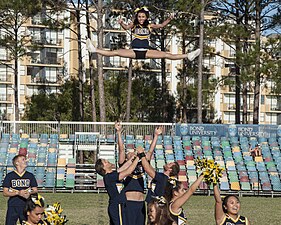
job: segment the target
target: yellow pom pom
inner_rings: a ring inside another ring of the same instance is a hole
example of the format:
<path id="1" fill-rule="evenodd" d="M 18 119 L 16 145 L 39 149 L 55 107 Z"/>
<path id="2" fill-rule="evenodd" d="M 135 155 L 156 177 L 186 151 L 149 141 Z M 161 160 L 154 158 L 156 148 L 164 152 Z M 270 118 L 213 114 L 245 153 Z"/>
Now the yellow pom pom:
<path id="1" fill-rule="evenodd" d="M 197 170 L 201 171 L 204 177 L 204 181 L 208 184 L 210 185 L 212 183 L 217 184 L 222 176 L 222 173 L 224 169 L 219 166 L 214 160 L 210 159 L 206 160 L 208 159 L 202 158 L 203 159 L 197 158 L 195 161 L 195 165 Z"/>

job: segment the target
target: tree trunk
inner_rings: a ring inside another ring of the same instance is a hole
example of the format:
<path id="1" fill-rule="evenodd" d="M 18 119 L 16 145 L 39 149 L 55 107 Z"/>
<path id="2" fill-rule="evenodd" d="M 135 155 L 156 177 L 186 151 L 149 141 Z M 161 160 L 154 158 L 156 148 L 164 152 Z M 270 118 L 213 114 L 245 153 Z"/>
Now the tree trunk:
<path id="1" fill-rule="evenodd" d="M 97 57 L 97 66 L 98 78 L 99 94 L 99 98 L 100 118 L 100 122 L 104 122 L 106 121 L 105 104 L 104 90 L 103 71 L 103 60 L 102 56 L 98 54 Z M 103 14 L 102 12 L 103 2 L 102 0 L 98 0 L 97 15 L 97 28 L 98 48 L 103 48 Z"/>
<path id="2" fill-rule="evenodd" d="M 90 97 L 92 112 L 92 121 L 95 122 L 97 121 L 96 114 L 95 96 L 94 78 L 93 64 L 92 57 L 92 53 L 89 52 L 89 67 L 90 85 Z M 87 34 L 88 38 L 91 38 L 91 28 L 89 14 L 89 9 L 88 0 L 86 0 L 86 18 Z M 95 125 L 93 130 L 96 131 L 96 128 Z"/>
<path id="3" fill-rule="evenodd" d="M 19 31 L 17 25 L 18 22 L 16 22 L 16 25 L 14 29 L 15 38 L 15 42 L 16 46 L 15 45 L 16 52 L 14 60 L 14 95 L 14 113 L 15 113 L 14 117 L 15 121 L 19 121 L 19 95 L 18 97 L 19 92 L 17 91 L 19 91 L 18 86 L 19 88 L 18 79 L 18 44 L 18 39 Z M 18 21 L 18 13 L 16 16 L 16 21 Z M 18 130 L 17 126 L 16 128 L 16 132 Z"/>
<path id="4" fill-rule="evenodd" d="M 77 33 L 78 51 L 78 63 L 79 61 L 78 69 L 79 87 L 79 113 L 80 121 L 84 121 L 84 109 L 83 104 L 84 106 L 83 99 L 83 65 L 81 47 L 81 37 L 80 16 L 80 5 L 79 3 L 76 9 L 76 13 L 77 29 Z M 80 1 L 79 2 L 80 4 Z"/>
<path id="5" fill-rule="evenodd" d="M 236 54 L 235 63 L 235 124 L 239 124 L 241 123 L 240 116 L 241 103 L 240 96 L 241 89 L 240 72 L 240 63 L 241 61 L 239 57 L 238 59 L 238 54 Z M 235 1 L 236 11 L 236 22 L 238 26 L 242 23 L 241 22 L 239 10 L 239 0 L 237 0 Z M 241 52 L 241 48 L 240 37 L 236 37 L 235 44 L 235 50 L 237 52 L 235 53 Z"/>
<path id="6" fill-rule="evenodd" d="M 168 115 L 167 110 L 167 103 L 166 94 L 167 90 L 166 79 L 166 61 L 165 59 L 161 59 L 161 73 L 162 97 L 162 122 L 166 122 L 167 120 Z M 165 33 L 163 28 L 161 31 L 161 51 L 166 51 L 165 44 L 165 40 L 166 38 Z M 161 18 L 164 18 L 164 14 L 163 17 Z"/>
<path id="7" fill-rule="evenodd" d="M 19 84 L 18 83 L 18 58 L 16 55 L 15 59 L 14 68 L 15 66 L 14 73 L 14 101 L 15 101 L 14 103 L 15 111 L 14 109 L 15 117 L 14 115 L 15 121 L 19 121 L 19 98 L 18 93 L 19 95 L 18 88 Z M 16 44 L 17 42 L 17 33 L 15 38 L 16 40 Z"/>
<path id="8" fill-rule="evenodd" d="M 131 100 L 132 84 L 132 72 L 133 74 L 132 65 L 132 59 L 129 59 L 128 77 L 128 87 L 127 98 L 126 115 L 126 122 L 129 122 L 130 120 L 130 116 Z"/>
<path id="9" fill-rule="evenodd" d="M 187 123 L 187 70 L 186 66 L 183 66 L 182 71 L 182 82 L 181 80 L 182 86 L 182 97 L 183 95 L 182 104 L 182 109 L 181 122 L 183 123 Z M 182 34 L 182 54 L 185 54 L 186 52 L 186 43 L 185 45 L 186 38 L 185 34 Z M 187 59 L 184 59 L 184 65 L 186 65 L 187 61 Z"/>
<path id="10" fill-rule="evenodd" d="M 161 59 L 161 68 L 162 86 L 162 122 L 167 122 L 168 115 L 167 108 L 167 93 L 166 76 L 166 64 L 165 59 Z"/>
<path id="11" fill-rule="evenodd" d="M 255 34 L 256 48 L 256 52 L 255 71 L 255 79 L 254 98 L 254 107 L 253 120 L 253 124 L 258 124 L 259 122 L 259 109 L 260 89 L 260 77 L 261 79 L 260 70 L 260 46 L 261 26 L 261 0 L 255 0 L 256 8 L 255 29 Z"/>
<path id="12" fill-rule="evenodd" d="M 241 123 L 246 124 L 248 123 L 248 119 L 247 115 L 248 109 L 247 110 L 248 106 L 247 97 L 248 92 L 247 88 L 247 84 L 245 84 L 247 83 L 243 84 L 242 92 L 243 98 L 243 119 L 242 117 L 243 122 Z"/>
<path id="13" fill-rule="evenodd" d="M 240 112 L 241 104 L 240 95 L 241 89 L 240 72 L 240 65 L 238 64 L 239 58 L 238 60 L 236 55 L 235 72 L 235 124 L 240 124 Z M 240 45 L 241 44 L 236 42 L 236 52 L 239 51 Z"/>
<path id="14" fill-rule="evenodd" d="M 80 4 L 80 0 L 79 0 L 76 8 L 75 12 L 77 27 L 77 31 L 78 55 L 78 75 L 79 83 L 78 81 L 79 99 L 79 120 L 82 121 L 84 120 L 84 116 L 83 97 L 83 69 L 82 64 L 83 66 L 81 47 L 81 31 L 80 24 L 81 26 L 80 19 L 80 9 L 81 11 Z M 83 151 L 79 151 L 79 163 L 82 164 L 84 163 L 84 156 Z M 80 126 L 79 128 L 80 132 L 82 129 Z"/>
<path id="15" fill-rule="evenodd" d="M 197 98 L 197 123 L 202 123 L 202 82 L 203 72 L 202 68 L 203 64 L 203 49 L 204 31 L 204 8 L 205 0 L 201 0 L 201 6 L 202 8 L 200 12 L 200 18 L 199 37 L 199 47 L 201 51 L 201 54 L 199 55 L 198 62 L 198 79 Z"/>
<path id="16" fill-rule="evenodd" d="M 242 88 L 243 104 L 242 122 L 243 124 L 247 124 L 248 122 L 248 103 L 247 99 L 248 97 L 247 82 L 245 81 L 244 80 Z M 249 4 L 246 0 L 244 4 L 245 4 L 244 27 L 245 32 L 247 32 L 248 27 L 249 23 Z M 248 38 L 246 38 L 244 42 L 243 49 L 243 50 L 246 55 L 248 52 Z M 244 67 L 244 70 L 246 74 L 247 68 Z"/>

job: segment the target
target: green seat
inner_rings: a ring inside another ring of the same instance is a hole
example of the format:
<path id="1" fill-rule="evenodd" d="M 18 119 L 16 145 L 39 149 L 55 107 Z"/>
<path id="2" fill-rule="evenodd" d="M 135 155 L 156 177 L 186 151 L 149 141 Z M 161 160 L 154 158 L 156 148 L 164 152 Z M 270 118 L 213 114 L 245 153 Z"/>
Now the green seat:
<path id="1" fill-rule="evenodd" d="M 225 151 L 224 154 L 225 157 L 232 157 L 232 152 L 230 151 Z"/>
<path id="2" fill-rule="evenodd" d="M 183 140 L 183 146 L 191 146 L 191 141 L 189 140 Z"/>
<path id="3" fill-rule="evenodd" d="M 250 183 L 248 182 L 243 182 L 239 183 L 241 184 L 241 190 L 243 190 L 250 191 L 251 189 Z"/>
<path id="4" fill-rule="evenodd" d="M 64 187 L 64 179 L 57 179 L 56 182 L 56 187 Z"/>
<path id="5" fill-rule="evenodd" d="M 74 179 L 66 179 L 66 182 L 65 187 L 68 188 L 74 188 L 75 184 L 75 183 Z"/>

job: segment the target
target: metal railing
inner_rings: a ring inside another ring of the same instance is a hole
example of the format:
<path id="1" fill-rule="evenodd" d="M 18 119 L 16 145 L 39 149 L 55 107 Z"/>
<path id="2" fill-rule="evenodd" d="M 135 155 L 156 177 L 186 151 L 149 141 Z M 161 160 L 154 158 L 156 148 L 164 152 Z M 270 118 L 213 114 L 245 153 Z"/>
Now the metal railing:
<path id="1" fill-rule="evenodd" d="M 114 134 L 114 122 L 86 122 L 52 121 L 2 121 L 0 125 L 0 131 L 3 133 L 14 133 L 37 134 L 75 134 L 75 132 L 98 132 L 102 135 Z M 156 126 L 163 126 L 164 130 L 164 134 L 173 135 L 175 131 L 176 124 L 170 123 L 130 123 L 122 122 L 123 131 L 124 135 L 129 134 L 134 135 L 138 135 L 153 134 Z"/>

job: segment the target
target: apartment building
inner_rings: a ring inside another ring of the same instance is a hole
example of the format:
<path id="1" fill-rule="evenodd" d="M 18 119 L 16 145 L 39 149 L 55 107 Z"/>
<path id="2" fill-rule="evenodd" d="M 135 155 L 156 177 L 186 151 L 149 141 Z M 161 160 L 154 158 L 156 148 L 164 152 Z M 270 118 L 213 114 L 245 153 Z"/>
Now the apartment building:
<path id="1" fill-rule="evenodd" d="M 19 102 L 20 114 L 23 115 L 24 111 L 24 105 L 29 97 L 39 92 L 43 86 L 50 93 L 56 93 L 65 80 L 72 76 L 77 76 L 78 64 L 78 51 L 77 36 L 70 29 L 58 30 L 52 30 L 42 25 L 43 19 L 41 14 L 29 19 L 21 31 L 30 34 L 30 41 L 26 46 L 28 54 L 19 60 L 19 74 L 18 78 Z M 0 64 L 0 113 L 7 120 L 14 120 L 14 87 L 15 83 L 13 74 L 13 70 L 8 67 L 14 63 L 9 61 L 9 53 L 4 49 L 0 47 L 0 60 L 8 65 Z M 213 107 L 216 111 L 214 120 L 220 119 L 222 122 L 227 124 L 235 122 L 235 90 L 231 86 L 223 85 L 216 90 L 214 97 Z M 280 97 L 272 94 L 269 89 L 263 85 L 261 89 L 260 106 L 260 124 L 281 124 L 281 116 Z M 104 48 L 109 49 L 115 48 L 116 40 L 123 39 L 130 40 L 130 33 L 121 29 L 116 19 L 111 20 L 109 24 L 105 18 L 104 21 L 105 26 L 104 33 Z M 229 76 L 234 65 L 226 61 L 221 56 L 216 56 L 204 58 L 204 65 L 210 69 L 211 76 L 219 79 L 225 76 Z M 117 71 L 126 71 L 129 64 L 129 59 L 117 57 L 105 57 L 103 62 L 105 79 L 107 78 L 107 74 Z M 166 64 L 168 89 L 172 94 L 177 95 L 177 85 L 179 81 L 176 76 L 178 68 L 183 64 L 181 60 L 174 61 L 166 60 Z M 209 45 L 226 57 L 235 57 L 235 51 L 220 39 L 208 41 Z M 87 36 L 85 16 L 81 20 L 82 42 L 83 68 L 86 77 L 86 71 L 89 67 L 88 58 L 88 53 L 85 45 L 85 41 Z M 137 66 L 144 62 L 148 64 L 151 70 L 159 74 L 159 80 L 161 75 L 160 60 L 145 59 L 147 60 L 133 60 L 133 64 Z M 169 36 L 169 43 L 168 50 L 172 53 L 180 53 L 180 48 L 179 43 L 180 37 L 175 35 Z M 248 92 L 248 102 L 249 124 L 252 120 L 253 110 L 253 92 Z M 92 36 L 92 40 L 97 44 L 97 36 L 93 29 Z M 62 13 L 59 17 L 70 17 L 70 12 Z M 91 19 L 91 27 L 96 27 L 96 21 Z M 32 44 L 36 44 L 37 48 L 33 48 Z M 270 81 L 265 86 L 270 87 Z"/>

